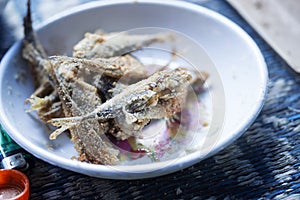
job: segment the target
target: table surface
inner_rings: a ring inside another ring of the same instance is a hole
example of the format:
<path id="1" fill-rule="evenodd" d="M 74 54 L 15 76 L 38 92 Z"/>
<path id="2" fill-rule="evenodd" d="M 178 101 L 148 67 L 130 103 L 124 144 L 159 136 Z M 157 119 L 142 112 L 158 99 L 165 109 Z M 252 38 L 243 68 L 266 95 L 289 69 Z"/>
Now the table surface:
<path id="1" fill-rule="evenodd" d="M 300 199 L 300 139 L 298 135 L 300 128 L 298 124 L 300 120 L 300 104 L 298 100 L 300 95 L 300 76 L 290 69 L 286 63 L 227 2 L 222 0 L 200 0 L 192 2 L 213 10 L 229 18 L 241 27 L 252 37 L 259 47 L 266 61 L 269 72 L 269 90 L 265 104 L 259 116 L 250 128 L 235 142 L 214 156 L 204 160 L 197 164 L 181 171 L 160 177 L 139 180 L 125 181 L 94 178 L 59 168 L 34 158 L 35 165 L 26 172 L 30 180 L 31 186 L 31 199 L 157 199 L 161 198 L 180 199 Z M 0 54 L 1 58 L 12 44 L 21 37 L 19 17 L 25 12 L 25 8 L 16 0 L 11 0 L 0 17 Z M 39 1 L 43 6 L 36 4 L 33 16 L 36 21 L 42 21 L 54 13 L 54 12 L 45 12 L 45 4 L 47 9 L 56 8 L 51 10 L 59 11 L 77 4 L 86 2 L 88 0 L 72 0 L 64 1 L 63 6 L 59 7 L 55 6 L 54 0 Z M 63 1 L 55 0 L 62 3 Z"/>

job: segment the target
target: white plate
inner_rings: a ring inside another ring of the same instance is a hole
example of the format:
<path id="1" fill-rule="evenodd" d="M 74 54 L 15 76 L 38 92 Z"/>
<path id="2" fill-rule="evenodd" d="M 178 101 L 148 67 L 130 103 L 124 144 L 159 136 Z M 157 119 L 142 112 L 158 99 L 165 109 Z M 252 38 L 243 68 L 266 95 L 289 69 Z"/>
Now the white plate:
<path id="1" fill-rule="evenodd" d="M 7 0 L 0 0 L 0 11 L 2 12 L 6 6 L 7 2 Z"/>
<path id="2" fill-rule="evenodd" d="M 184 55 L 187 60 L 197 67 L 210 72 L 210 78 L 207 85 L 208 95 L 203 101 L 211 117 L 209 129 L 205 134 L 196 137 L 193 143 L 189 144 L 185 151 L 174 158 L 170 157 L 160 162 L 136 161 L 124 163 L 118 166 L 106 166 L 83 163 L 70 159 L 77 154 L 67 136 L 63 135 L 53 142 L 49 141 L 47 133 L 49 132 L 44 125 L 25 112 L 24 100 L 33 92 L 33 87 L 29 72 L 20 55 L 21 42 L 17 42 L 7 53 L 1 62 L 0 75 L 0 102 L 1 122 L 12 138 L 21 146 L 37 157 L 54 165 L 67 169 L 92 176 L 116 179 L 131 179 L 158 176 L 176 171 L 196 163 L 216 153 L 227 146 L 240 136 L 251 124 L 255 119 L 262 107 L 266 92 L 267 78 L 267 71 L 265 62 L 258 48 L 251 38 L 240 28 L 228 19 L 214 12 L 196 5 L 180 1 L 165 1 L 149 0 L 141 1 L 124 0 L 120 1 L 106 1 L 94 2 L 80 6 L 58 15 L 50 19 L 39 29 L 38 34 L 43 44 L 50 54 L 70 53 L 73 45 L 81 38 L 84 32 L 93 31 L 99 27 L 107 31 L 124 31 L 135 28 L 150 27 L 157 27 L 170 29 L 186 36 L 193 40 L 189 45 L 190 51 Z M 27 78 L 24 82 L 18 81 L 15 76 L 24 70 Z"/>

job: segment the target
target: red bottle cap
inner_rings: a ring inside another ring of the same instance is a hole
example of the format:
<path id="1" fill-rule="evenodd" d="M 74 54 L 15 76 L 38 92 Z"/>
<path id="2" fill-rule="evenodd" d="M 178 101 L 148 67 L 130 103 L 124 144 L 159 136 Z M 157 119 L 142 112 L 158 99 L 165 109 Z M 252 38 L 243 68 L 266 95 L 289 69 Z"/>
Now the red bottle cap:
<path id="1" fill-rule="evenodd" d="M 4 169 L 0 170 L 0 200 L 4 199 L 7 200 L 28 200 L 30 195 L 29 190 L 29 181 L 26 175 L 19 171 L 10 169 Z"/>

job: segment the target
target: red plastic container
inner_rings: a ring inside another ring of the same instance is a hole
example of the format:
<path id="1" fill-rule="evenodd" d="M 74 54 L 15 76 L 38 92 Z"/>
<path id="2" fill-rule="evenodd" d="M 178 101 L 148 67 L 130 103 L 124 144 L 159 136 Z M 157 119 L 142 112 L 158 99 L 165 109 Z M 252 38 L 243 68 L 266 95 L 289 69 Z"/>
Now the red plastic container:
<path id="1" fill-rule="evenodd" d="M 26 175 L 19 171 L 10 169 L 4 169 L 0 170 L 0 200 L 4 199 L 7 200 L 28 200 L 30 195 L 29 188 L 29 181 Z"/>

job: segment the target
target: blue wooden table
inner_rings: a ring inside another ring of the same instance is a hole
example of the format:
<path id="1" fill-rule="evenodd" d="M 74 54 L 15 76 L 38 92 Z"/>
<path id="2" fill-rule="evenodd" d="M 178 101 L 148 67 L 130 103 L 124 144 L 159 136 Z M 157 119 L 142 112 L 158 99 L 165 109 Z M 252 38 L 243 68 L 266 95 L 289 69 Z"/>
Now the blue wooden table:
<path id="1" fill-rule="evenodd" d="M 108 180 L 90 177 L 56 167 L 35 158 L 35 165 L 27 173 L 31 183 L 31 199 L 160 199 L 164 198 L 175 199 L 300 199 L 300 139 L 298 135 L 300 131 L 300 103 L 299 99 L 300 93 L 300 76 L 293 71 L 289 67 L 255 31 L 225 0 L 203 0 L 193 2 L 213 10 L 229 18 L 245 30 L 256 42 L 263 54 L 269 70 L 269 92 L 264 106 L 259 116 L 251 127 L 236 141 L 218 154 L 182 171 L 160 177 L 141 180 L 128 181 Z M 21 16 L 25 11 L 24 6 L 20 5 L 20 1 L 11 0 L 2 14 L 0 20 L 0 56 L 2 57 L 15 40 L 21 37 L 18 22 Z M 55 8 L 53 1 L 48 0 L 35 4 L 35 19 L 42 21 L 49 16 L 42 15 L 45 8 L 41 3 L 47 4 L 48 8 Z M 63 5 L 54 11 L 58 11 L 87 1 L 72 0 L 64 1 L 55 0 Z"/>

